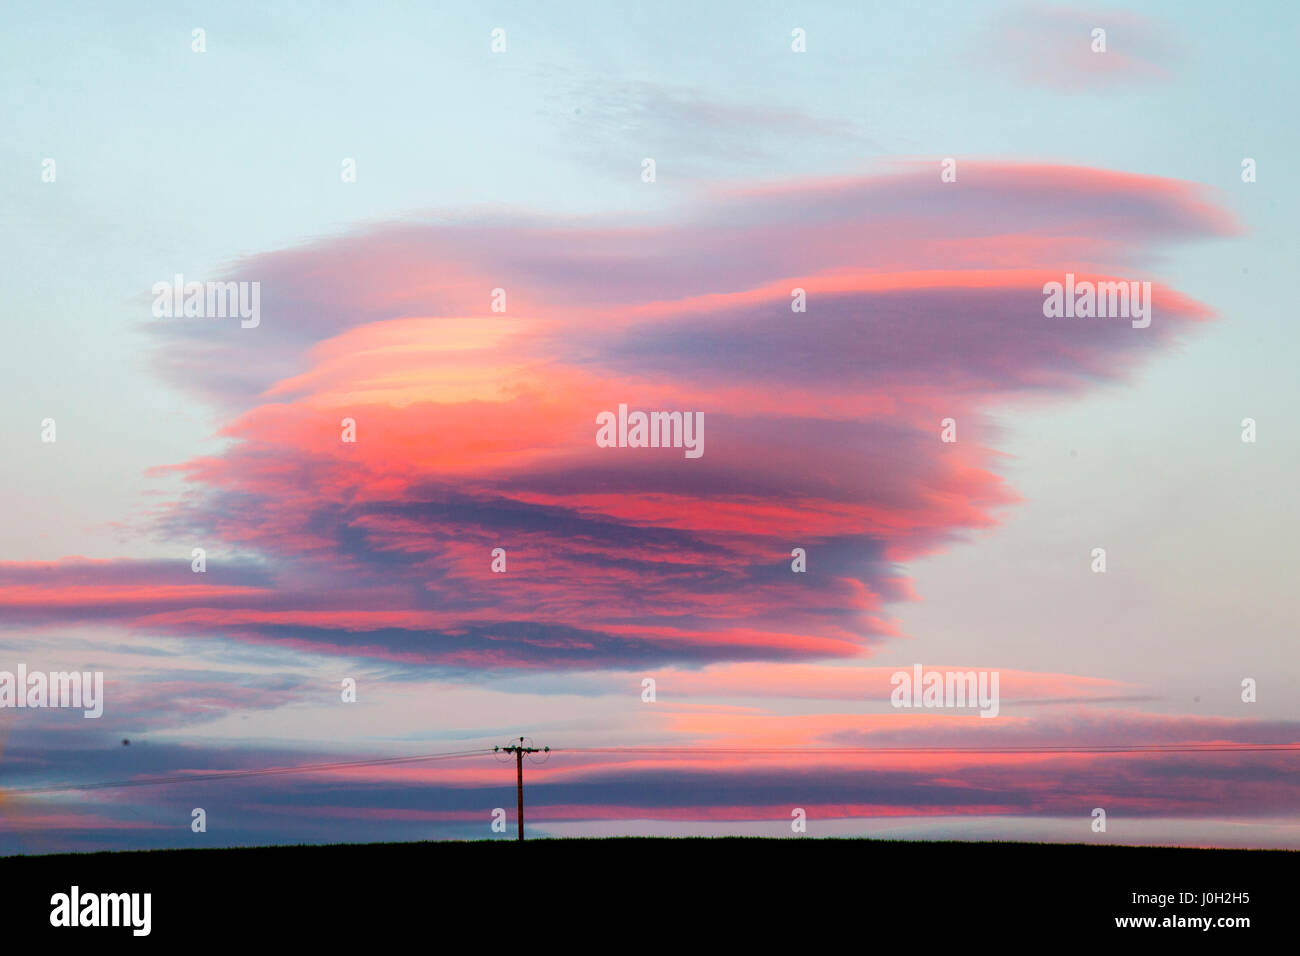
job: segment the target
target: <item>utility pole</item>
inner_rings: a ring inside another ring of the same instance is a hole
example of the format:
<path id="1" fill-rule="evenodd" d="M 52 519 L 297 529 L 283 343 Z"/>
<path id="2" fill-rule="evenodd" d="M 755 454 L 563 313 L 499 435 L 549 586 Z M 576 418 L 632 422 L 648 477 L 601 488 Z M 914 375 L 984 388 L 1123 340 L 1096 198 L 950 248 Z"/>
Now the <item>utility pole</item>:
<path id="1" fill-rule="evenodd" d="M 512 753 L 516 756 L 517 774 L 517 787 L 518 841 L 522 842 L 524 838 L 523 766 L 523 758 L 525 754 L 538 753 L 549 753 L 549 746 L 540 749 L 525 745 L 526 738 L 520 736 L 518 744 L 510 744 L 504 747 L 494 747 L 494 752 Z"/>

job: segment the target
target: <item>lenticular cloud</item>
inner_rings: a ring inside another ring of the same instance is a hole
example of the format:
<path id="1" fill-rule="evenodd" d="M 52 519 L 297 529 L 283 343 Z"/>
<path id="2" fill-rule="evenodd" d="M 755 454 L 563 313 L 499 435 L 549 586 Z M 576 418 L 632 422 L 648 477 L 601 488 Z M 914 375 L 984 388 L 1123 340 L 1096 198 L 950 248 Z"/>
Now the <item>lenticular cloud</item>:
<path id="1" fill-rule="evenodd" d="M 894 630 L 887 605 L 911 597 L 905 564 L 995 520 L 1017 497 L 1000 477 L 990 413 L 1014 403 L 1068 397 L 1102 381 L 1126 378 L 1210 315 L 1151 274 L 1163 243 L 1231 234 L 1234 224 L 1193 187 L 1169 180 L 1084 169 L 1016 164 L 964 164 L 958 183 L 942 183 L 930 165 L 872 177 L 781 184 L 702 197 L 671 216 L 557 221 L 489 215 L 401 223 L 246 260 L 227 278 L 261 282 L 260 326 L 173 319 L 151 325 L 158 373 L 211 404 L 230 443 L 224 453 L 175 465 L 190 490 L 159 521 L 169 540 L 245 557 L 194 575 L 185 561 L 0 565 L 0 608 L 29 624 L 95 619 L 176 634 L 210 633 L 455 669 L 606 667 L 854 657 Z M 1043 286 L 1064 276 L 1153 282 L 1151 327 L 1100 318 L 1049 319 L 1043 315 Z M 620 406 L 698 412 L 707 424 L 707 453 L 692 459 L 671 448 L 600 447 L 596 416 Z M 792 549 L 806 551 L 807 573 L 791 573 Z M 509 570 L 493 573 L 491 552 L 503 548 Z M 957 442 L 940 441 L 943 420 L 955 422 Z M 342 441 L 345 418 L 357 441 Z"/>

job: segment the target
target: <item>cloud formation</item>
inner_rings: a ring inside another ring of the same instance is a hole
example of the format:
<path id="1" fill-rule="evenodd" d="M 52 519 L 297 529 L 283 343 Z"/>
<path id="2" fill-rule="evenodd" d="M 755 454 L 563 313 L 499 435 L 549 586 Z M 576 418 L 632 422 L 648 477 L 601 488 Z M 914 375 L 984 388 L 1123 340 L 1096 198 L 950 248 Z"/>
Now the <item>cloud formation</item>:
<path id="1" fill-rule="evenodd" d="M 1152 327 L 1137 330 L 1121 319 L 1045 319 L 1041 287 L 1070 271 L 1083 278 L 1146 279 L 1164 243 L 1233 234 L 1235 224 L 1192 185 L 1157 178 L 1057 166 L 966 162 L 956 183 L 944 183 L 928 163 L 869 177 L 793 182 L 711 194 L 690 207 L 633 224 L 484 216 L 395 224 L 244 261 L 229 278 L 263 283 L 263 322 L 255 331 L 213 319 L 168 319 L 151 326 L 161 373 L 225 410 L 227 451 L 172 466 L 192 490 L 158 520 L 167 539 L 244 557 L 193 575 L 187 562 L 64 562 L 0 567 L 0 607 L 27 624 L 104 620 L 175 635 L 207 634 L 447 668 L 585 669 L 857 657 L 897 631 L 887 606 L 912 597 L 903 565 L 995 521 L 1017 497 L 1001 478 L 989 409 L 1008 402 L 1053 399 L 1126 377 L 1210 316 L 1206 308 L 1156 281 Z M 693 461 L 670 449 L 596 447 L 595 416 L 623 405 L 703 412 L 706 454 Z M 506 549 L 508 573 L 490 571 L 492 549 Z M 791 573 L 792 549 L 806 550 L 807 573 Z M 959 441 L 940 442 L 941 422 L 956 420 Z M 356 443 L 341 441 L 343 419 L 356 421 Z M 801 289 L 808 311 L 791 311 Z"/>
<path id="2" fill-rule="evenodd" d="M 982 40 L 981 60 L 1003 67 L 1010 66 L 1021 83 L 1058 92 L 1072 93 L 1125 86 L 1144 86 L 1166 81 L 1184 57 L 1175 29 L 1169 24 L 1126 11 L 1053 6 L 1024 3 L 1009 10 Z"/>

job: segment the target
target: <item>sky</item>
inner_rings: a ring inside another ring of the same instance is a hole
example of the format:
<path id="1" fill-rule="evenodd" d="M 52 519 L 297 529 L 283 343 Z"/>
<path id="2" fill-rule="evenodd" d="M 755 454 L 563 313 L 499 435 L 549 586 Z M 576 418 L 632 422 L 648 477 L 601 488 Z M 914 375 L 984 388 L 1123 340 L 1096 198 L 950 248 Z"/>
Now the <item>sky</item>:
<path id="1" fill-rule="evenodd" d="M 0 552 L 0 670 L 103 672 L 105 712 L 0 706 L 0 853 L 279 843 L 512 837 L 514 770 L 493 755 L 358 766 L 357 761 L 491 748 L 523 734 L 554 751 L 527 766 L 529 834 L 761 834 L 1300 847 L 1300 777 L 1294 752 L 1202 748 L 1300 744 L 1294 571 L 1298 334 L 1287 290 L 1298 249 L 1293 5 L 962 3 L 662 3 L 230 4 L 121 9 L 86 3 L 5 8 L 0 25 L 0 287 L 4 326 Z M 998 711 L 894 706 L 892 677 L 915 667 L 999 675 Z M 1044 315 L 1044 283 L 1078 280 L 1150 282 L 1152 321 Z M 597 415 L 620 408 L 702 415 L 703 452 L 599 445 Z M 155 287 L 176 277 L 259 289 L 257 324 L 233 317 L 158 315 Z M 101 789 L 93 784 L 319 763 L 330 770 Z M 1172 752 L 1060 752 L 1122 745 Z"/>

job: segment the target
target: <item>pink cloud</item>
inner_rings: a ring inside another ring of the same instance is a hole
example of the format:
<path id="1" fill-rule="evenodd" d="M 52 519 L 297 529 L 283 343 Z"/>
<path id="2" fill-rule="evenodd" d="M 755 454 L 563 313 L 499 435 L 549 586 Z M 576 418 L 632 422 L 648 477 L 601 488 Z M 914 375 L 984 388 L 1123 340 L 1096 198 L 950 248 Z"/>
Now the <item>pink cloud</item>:
<path id="1" fill-rule="evenodd" d="M 179 320 L 155 325 L 161 370 L 227 407 L 226 452 L 171 466 L 190 489 L 158 522 L 161 535 L 257 558 L 192 574 L 187 563 L 67 562 L 0 566 L 0 608 L 28 624 L 95 619 L 174 634 L 201 634 L 458 669 L 562 669 L 857 658 L 899 632 L 888 606 L 915 597 L 902 563 L 941 550 L 968 530 L 992 527 L 1018 497 L 1003 479 L 989 412 L 1007 403 L 1055 399 L 1129 377 L 1211 317 L 1211 310 L 1156 280 L 1147 265 L 1167 242 L 1233 235 L 1237 226 L 1196 186 L 1158 178 L 1061 166 L 966 162 L 956 183 L 941 183 L 935 164 L 908 163 L 882 175 L 787 183 L 720 192 L 641 223 L 505 218 L 391 225 L 244 261 L 234 277 L 263 282 L 263 323 L 254 331 Z M 1127 321 L 1045 319 L 1042 286 L 1066 274 L 1152 281 L 1154 321 L 1138 330 Z M 597 448 L 594 416 L 625 402 L 633 408 L 700 410 L 707 422 L 705 455 L 690 461 L 679 450 Z M 943 418 L 961 422 L 956 445 L 938 440 Z M 505 547 L 509 573 L 491 573 L 490 552 Z M 807 551 L 807 573 L 790 573 L 792 548 Z M 809 312 L 790 311 L 793 287 L 807 292 Z M 507 290 L 507 312 L 491 311 L 492 289 Z M 342 419 L 356 421 L 357 442 L 340 441 Z"/>

